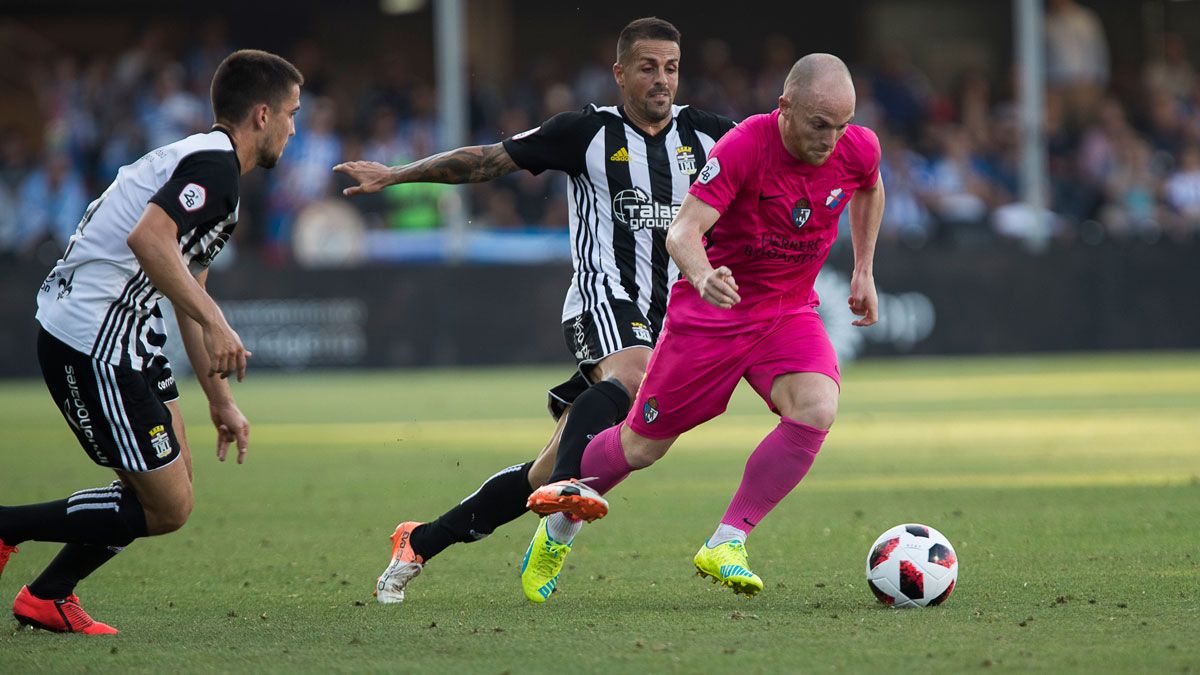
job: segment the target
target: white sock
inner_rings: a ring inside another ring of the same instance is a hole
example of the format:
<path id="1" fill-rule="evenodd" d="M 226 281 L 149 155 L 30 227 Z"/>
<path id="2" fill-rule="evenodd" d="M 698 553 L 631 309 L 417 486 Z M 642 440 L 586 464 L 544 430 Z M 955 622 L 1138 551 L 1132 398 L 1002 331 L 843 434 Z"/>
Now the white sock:
<path id="1" fill-rule="evenodd" d="M 548 516 L 547 529 L 549 536 L 558 543 L 571 543 L 583 526 L 583 520 L 573 520 L 569 518 L 562 512 L 558 512 Z"/>
<path id="2" fill-rule="evenodd" d="M 744 543 L 747 536 L 746 532 L 733 526 L 721 522 L 713 535 L 708 540 L 707 545 L 710 549 L 727 542 L 736 540 Z"/>

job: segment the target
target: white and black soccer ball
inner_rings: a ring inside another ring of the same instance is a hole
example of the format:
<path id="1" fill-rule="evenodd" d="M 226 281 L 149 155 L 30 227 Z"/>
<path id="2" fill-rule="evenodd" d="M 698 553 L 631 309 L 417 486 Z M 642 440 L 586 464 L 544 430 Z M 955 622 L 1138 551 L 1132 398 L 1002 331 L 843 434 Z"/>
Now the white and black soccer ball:
<path id="1" fill-rule="evenodd" d="M 880 535 L 870 549 L 866 560 L 866 577 L 871 590 L 880 602 L 897 608 L 935 606 L 944 602 L 954 589 L 959 567 L 955 551 L 947 539 L 937 530 L 921 524 L 904 524 L 893 527 Z"/>

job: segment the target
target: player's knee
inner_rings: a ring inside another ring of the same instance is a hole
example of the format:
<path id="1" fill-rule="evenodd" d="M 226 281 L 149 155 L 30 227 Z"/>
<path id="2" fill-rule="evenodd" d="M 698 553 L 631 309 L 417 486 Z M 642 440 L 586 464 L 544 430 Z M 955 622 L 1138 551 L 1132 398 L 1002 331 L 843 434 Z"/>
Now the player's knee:
<path id="1" fill-rule="evenodd" d="M 187 523 L 193 508 L 193 500 L 190 493 L 172 503 L 146 512 L 147 527 L 151 535 L 159 535 L 166 534 L 180 530 Z"/>
<path id="2" fill-rule="evenodd" d="M 615 354 L 600 362 L 596 373 L 600 380 L 614 380 L 624 388 L 631 398 L 635 397 L 642 381 L 649 362 L 651 352 L 647 349 L 631 349 Z"/>
<path id="3" fill-rule="evenodd" d="M 830 399 L 821 399 L 808 402 L 795 415 L 789 416 L 797 421 L 819 429 L 828 429 L 832 427 L 836 419 L 838 408 L 838 403 L 836 398 Z"/>
<path id="4" fill-rule="evenodd" d="M 633 442 L 624 444 L 624 452 L 626 460 L 632 469 L 636 470 L 645 468 L 656 462 L 664 456 L 670 447 L 670 443 L 640 442 Z"/>

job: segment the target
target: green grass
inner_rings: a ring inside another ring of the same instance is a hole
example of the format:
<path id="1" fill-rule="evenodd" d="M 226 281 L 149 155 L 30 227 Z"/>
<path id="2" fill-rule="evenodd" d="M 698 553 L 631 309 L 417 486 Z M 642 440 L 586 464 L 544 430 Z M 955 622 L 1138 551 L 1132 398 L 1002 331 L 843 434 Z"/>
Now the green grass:
<path id="1" fill-rule="evenodd" d="M 744 458 L 775 422 L 749 391 L 740 390 L 727 415 L 685 437 L 665 460 L 614 490 L 611 516 L 583 531 L 553 601 L 533 608 L 521 596 L 516 570 L 535 522 L 529 515 L 480 543 L 453 548 L 431 563 L 400 607 L 374 604 L 369 592 L 389 553 L 387 536 L 398 519 L 432 518 L 502 466 L 533 456 L 550 431 L 541 392 L 566 374 L 566 368 L 411 371 L 354 375 L 273 376 L 255 373 L 235 391 L 253 426 L 250 460 L 243 466 L 217 464 L 202 397 L 194 384 L 185 387 L 184 408 L 196 457 L 198 507 L 181 533 L 137 542 L 79 588 L 89 611 L 123 630 L 116 638 L 68 637 L 7 627 L 0 632 L 0 672 L 341 671 L 436 672 L 959 672 L 963 671 L 1182 672 L 1200 670 L 1200 354 L 1164 354 L 874 361 L 847 368 L 841 415 L 811 475 L 750 537 L 751 561 L 768 586 L 757 599 L 737 597 L 692 576 L 691 554 L 716 524 L 739 480 Z M 111 479 L 77 448 L 40 382 L 0 382 L 0 503 L 52 500 Z M 883 529 L 909 520 L 933 525 L 951 538 L 961 561 L 959 583 L 948 603 L 934 610 L 895 611 L 875 603 L 862 577 L 867 547 Z M 8 599 L 52 557 L 54 546 L 30 542 L 13 559 L 0 582 L 0 594 Z"/>

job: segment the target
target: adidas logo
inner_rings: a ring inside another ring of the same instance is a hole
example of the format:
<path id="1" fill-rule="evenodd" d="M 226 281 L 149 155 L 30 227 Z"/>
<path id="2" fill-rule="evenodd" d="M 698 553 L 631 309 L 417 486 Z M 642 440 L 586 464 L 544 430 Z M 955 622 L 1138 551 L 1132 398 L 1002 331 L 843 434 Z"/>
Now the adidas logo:
<path id="1" fill-rule="evenodd" d="M 630 162 L 630 156 L 626 148 L 622 147 L 610 157 L 610 161 L 617 162 Z"/>

